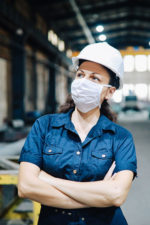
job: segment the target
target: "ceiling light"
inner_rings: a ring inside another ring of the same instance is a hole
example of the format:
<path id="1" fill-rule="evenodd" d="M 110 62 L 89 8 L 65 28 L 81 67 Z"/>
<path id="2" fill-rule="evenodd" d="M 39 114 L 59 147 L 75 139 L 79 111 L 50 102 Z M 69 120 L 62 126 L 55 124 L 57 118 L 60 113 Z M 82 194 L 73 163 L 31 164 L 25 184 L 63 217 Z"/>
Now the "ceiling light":
<path id="1" fill-rule="evenodd" d="M 102 32 L 104 29 L 104 27 L 102 25 L 98 25 L 96 28 L 96 29 L 98 32 Z"/>
<path id="2" fill-rule="evenodd" d="M 24 34 L 22 33 L 24 33 L 22 28 L 18 28 L 16 31 L 16 34 L 20 36 Z"/>
<path id="3" fill-rule="evenodd" d="M 72 57 L 72 50 L 70 49 L 69 48 L 66 52 L 66 54 L 68 57 Z"/>
<path id="4" fill-rule="evenodd" d="M 106 35 L 102 34 L 100 35 L 99 36 L 99 40 L 101 41 L 105 41 L 107 39 Z"/>
<path id="5" fill-rule="evenodd" d="M 65 44 L 63 40 L 59 40 L 58 43 L 58 48 L 60 51 L 64 51 L 65 47 Z"/>
<path id="6" fill-rule="evenodd" d="M 57 46 L 58 44 L 58 37 L 56 33 L 52 30 L 51 29 L 48 33 L 48 39 L 53 45 Z"/>

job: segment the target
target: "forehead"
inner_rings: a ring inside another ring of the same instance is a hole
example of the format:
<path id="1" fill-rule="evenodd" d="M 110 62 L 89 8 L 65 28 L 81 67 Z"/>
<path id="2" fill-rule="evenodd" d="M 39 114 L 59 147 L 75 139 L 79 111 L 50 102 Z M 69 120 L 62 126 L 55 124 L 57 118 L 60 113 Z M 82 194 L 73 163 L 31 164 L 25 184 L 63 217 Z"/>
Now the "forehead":
<path id="1" fill-rule="evenodd" d="M 84 61 L 79 67 L 79 69 L 86 70 L 96 73 L 107 75 L 109 76 L 108 72 L 106 72 L 108 71 L 104 68 L 105 67 L 100 64 L 94 62 L 88 61 Z"/>

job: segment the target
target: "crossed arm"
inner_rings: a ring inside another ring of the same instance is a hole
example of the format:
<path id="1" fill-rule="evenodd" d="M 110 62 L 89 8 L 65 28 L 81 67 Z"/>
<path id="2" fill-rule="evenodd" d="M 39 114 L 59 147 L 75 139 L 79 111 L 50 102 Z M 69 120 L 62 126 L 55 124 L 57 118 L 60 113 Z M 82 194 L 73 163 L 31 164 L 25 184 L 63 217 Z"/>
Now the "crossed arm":
<path id="1" fill-rule="evenodd" d="M 36 201 L 42 204 L 55 207 L 64 208 L 78 208 L 99 207 L 120 206 L 125 200 L 130 189 L 133 178 L 133 172 L 128 170 L 121 171 L 112 176 L 115 164 L 112 165 L 105 177 L 104 180 L 98 181 L 86 182 L 82 182 L 72 181 L 54 177 L 47 173 L 41 170 L 35 165 L 31 163 L 25 162 L 21 162 L 20 167 L 19 173 L 18 192 L 19 196 L 23 198 L 28 198 Z"/>

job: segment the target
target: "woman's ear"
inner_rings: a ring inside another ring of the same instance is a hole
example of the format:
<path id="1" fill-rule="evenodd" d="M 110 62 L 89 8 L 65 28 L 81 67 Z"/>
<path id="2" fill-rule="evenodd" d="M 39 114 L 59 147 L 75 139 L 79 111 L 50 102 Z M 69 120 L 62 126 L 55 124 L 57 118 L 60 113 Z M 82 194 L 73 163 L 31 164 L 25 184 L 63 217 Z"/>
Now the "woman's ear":
<path id="1" fill-rule="evenodd" d="M 105 98 L 105 100 L 109 100 L 113 95 L 116 90 L 116 88 L 115 87 L 111 87 L 109 88 L 108 88 Z"/>

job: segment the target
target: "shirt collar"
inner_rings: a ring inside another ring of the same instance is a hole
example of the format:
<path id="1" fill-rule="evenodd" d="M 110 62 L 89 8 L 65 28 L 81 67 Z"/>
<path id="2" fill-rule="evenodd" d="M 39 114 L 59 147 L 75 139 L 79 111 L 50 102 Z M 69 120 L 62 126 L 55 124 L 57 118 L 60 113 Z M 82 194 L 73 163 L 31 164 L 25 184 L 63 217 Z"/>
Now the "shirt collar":
<path id="1" fill-rule="evenodd" d="M 114 134 L 116 130 L 115 128 L 115 124 L 110 120 L 103 114 L 101 114 L 97 122 L 94 127 L 94 131 L 93 129 L 94 134 L 93 134 L 95 137 L 95 134 L 101 134 L 103 130 L 110 131 L 112 131 Z M 70 127 L 71 125 L 71 115 L 74 110 L 74 107 L 70 109 L 67 113 L 56 114 L 55 113 L 56 117 L 54 116 L 51 122 L 51 125 L 54 127 L 60 127 L 64 125 L 66 125 Z"/>
<path id="2" fill-rule="evenodd" d="M 109 131 L 114 133 L 116 132 L 115 125 L 112 121 L 107 118 L 104 114 L 101 114 L 94 128 L 93 136 L 98 135 L 96 134 L 100 135 L 103 131 Z"/>
<path id="3" fill-rule="evenodd" d="M 70 109 L 67 113 L 55 114 L 55 115 L 52 120 L 51 123 L 51 125 L 55 127 L 59 127 L 64 125 L 68 123 L 70 123 L 71 119 L 71 114 L 74 110 L 74 107 Z"/>

